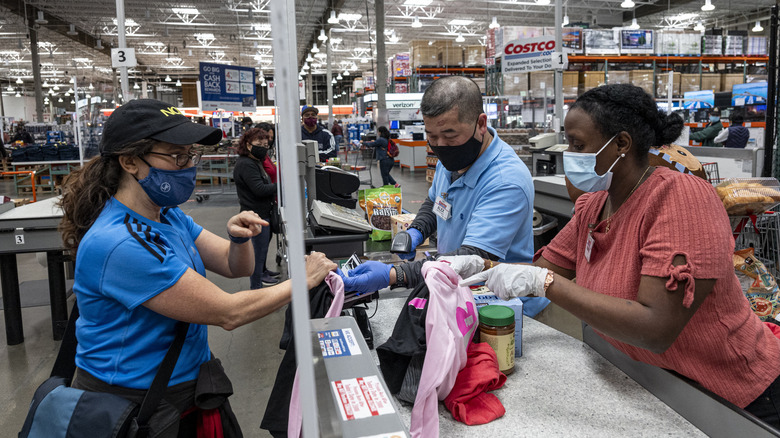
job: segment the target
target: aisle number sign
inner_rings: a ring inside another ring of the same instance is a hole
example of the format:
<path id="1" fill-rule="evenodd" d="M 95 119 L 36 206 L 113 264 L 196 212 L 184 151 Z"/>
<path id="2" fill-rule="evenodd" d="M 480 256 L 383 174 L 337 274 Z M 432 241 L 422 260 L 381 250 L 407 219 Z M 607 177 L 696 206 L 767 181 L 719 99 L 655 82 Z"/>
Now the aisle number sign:
<path id="1" fill-rule="evenodd" d="M 219 109 L 230 111 L 256 111 L 255 69 L 250 67 L 244 67 L 221 64 L 199 62 L 199 75 L 202 101 L 201 106 L 202 111 L 213 111 Z"/>
<path id="2" fill-rule="evenodd" d="M 112 48 L 111 50 L 112 68 L 129 67 L 137 67 L 137 62 L 134 48 Z"/>
<path id="3" fill-rule="evenodd" d="M 555 37 L 537 37 L 513 40 L 508 42 L 503 48 L 502 57 L 502 74 L 508 74 L 542 70 L 565 69 L 568 64 L 568 59 L 567 54 L 556 50 Z"/>

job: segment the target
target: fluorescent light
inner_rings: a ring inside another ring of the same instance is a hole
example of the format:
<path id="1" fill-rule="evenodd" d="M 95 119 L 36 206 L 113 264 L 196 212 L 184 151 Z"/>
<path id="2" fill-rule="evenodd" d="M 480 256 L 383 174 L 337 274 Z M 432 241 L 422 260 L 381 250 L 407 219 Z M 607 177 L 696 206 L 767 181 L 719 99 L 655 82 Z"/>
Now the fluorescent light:
<path id="1" fill-rule="evenodd" d="M 715 7 L 711 2 L 711 0 L 705 0 L 705 3 L 701 8 L 702 11 L 711 11 L 715 9 Z"/>
<path id="2" fill-rule="evenodd" d="M 406 0 L 404 3 L 405 6 L 427 6 L 433 1 L 431 0 Z"/>
<path id="3" fill-rule="evenodd" d="M 635 17 L 634 19 L 633 17 L 631 25 L 628 27 L 633 30 L 639 29 L 639 26 Z"/>
<path id="4" fill-rule="evenodd" d="M 625 8 L 627 9 L 632 8 L 636 5 L 635 4 L 632 0 L 625 0 L 620 4 L 621 8 Z"/>
<path id="5" fill-rule="evenodd" d="M 195 8 L 172 8 L 172 11 L 177 14 L 182 15 L 197 15 L 199 14 L 199 10 Z"/>
<path id="6" fill-rule="evenodd" d="M 453 19 L 448 22 L 449 25 L 456 26 L 465 26 L 470 24 L 473 23 L 473 20 L 467 19 Z"/>
<path id="7" fill-rule="evenodd" d="M 330 14 L 330 18 L 328 19 L 328 23 L 331 24 L 335 24 L 339 23 L 339 20 L 335 12 L 335 10 L 331 10 Z"/>
<path id="8" fill-rule="evenodd" d="M 497 19 L 496 17 L 492 17 L 492 21 L 489 26 L 489 28 L 494 29 L 500 27 L 499 22 L 498 24 Z"/>
<path id="9" fill-rule="evenodd" d="M 755 25 L 752 29 L 753 32 L 761 32 L 765 29 L 761 26 L 760 21 L 756 21 Z"/>
<path id="10" fill-rule="evenodd" d="M 411 25 L 412 28 L 418 28 L 422 27 L 422 24 L 417 16 L 416 18 L 415 16 L 414 20 Z"/>
<path id="11" fill-rule="evenodd" d="M 536 0 L 537 5 L 542 5 L 542 6 L 551 4 L 550 3 L 550 0 Z"/>
<path id="12" fill-rule="evenodd" d="M 359 14 L 355 14 L 341 13 L 338 16 L 339 20 L 348 21 L 356 21 L 361 19 L 363 15 Z"/>

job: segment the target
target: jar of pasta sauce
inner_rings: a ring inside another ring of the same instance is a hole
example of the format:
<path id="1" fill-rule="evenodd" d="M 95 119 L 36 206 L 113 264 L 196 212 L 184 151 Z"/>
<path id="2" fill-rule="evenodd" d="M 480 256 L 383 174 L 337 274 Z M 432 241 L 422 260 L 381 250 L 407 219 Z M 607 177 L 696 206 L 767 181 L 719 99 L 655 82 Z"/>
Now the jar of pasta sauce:
<path id="1" fill-rule="evenodd" d="M 480 342 L 485 342 L 489 344 L 495 352 L 497 357 L 499 370 L 506 375 L 510 374 L 514 371 L 515 361 L 515 325 L 514 310 L 506 306 L 494 305 L 488 305 L 479 308 L 479 330 Z"/>

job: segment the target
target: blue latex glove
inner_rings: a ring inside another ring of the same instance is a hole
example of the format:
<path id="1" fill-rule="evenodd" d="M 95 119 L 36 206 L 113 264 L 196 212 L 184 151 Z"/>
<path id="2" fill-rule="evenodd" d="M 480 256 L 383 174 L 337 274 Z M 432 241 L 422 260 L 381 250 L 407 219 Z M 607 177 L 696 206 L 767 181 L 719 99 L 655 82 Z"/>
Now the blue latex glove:
<path id="1" fill-rule="evenodd" d="M 413 260 L 416 255 L 416 247 L 420 245 L 424 240 L 422 235 L 420 231 L 415 228 L 410 228 L 406 230 L 412 240 L 412 250 L 408 253 L 398 253 L 399 258 L 406 260 Z"/>
<path id="2" fill-rule="evenodd" d="M 361 293 L 365 293 L 374 292 L 389 286 L 390 278 L 390 269 L 394 266 L 376 261 L 366 261 L 348 272 L 348 276 L 345 276 L 341 270 L 336 271 L 341 276 L 344 283 L 345 291 L 351 291 Z"/>

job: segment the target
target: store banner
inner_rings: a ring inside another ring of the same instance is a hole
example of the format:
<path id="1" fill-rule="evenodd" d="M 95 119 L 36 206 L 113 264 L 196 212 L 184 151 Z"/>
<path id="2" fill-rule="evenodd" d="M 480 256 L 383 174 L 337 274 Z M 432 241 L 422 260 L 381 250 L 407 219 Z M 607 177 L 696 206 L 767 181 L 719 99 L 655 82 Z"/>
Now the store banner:
<path id="1" fill-rule="evenodd" d="M 255 68 L 211 63 L 199 62 L 199 75 L 201 91 L 201 110 L 206 111 L 213 111 L 219 109 L 230 111 L 256 111 Z"/>
<path id="2" fill-rule="evenodd" d="M 557 68 L 564 68 L 568 61 L 565 53 L 556 52 L 555 38 L 550 36 L 545 36 L 541 37 L 536 37 L 511 40 L 503 47 L 502 58 L 502 74 L 508 74 L 542 70 L 551 70 Z"/>
<path id="3" fill-rule="evenodd" d="M 714 92 L 711 90 L 705 90 L 701 91 L 685 92 L 684 95 L 683 104 L 684 108 L 689 109 L 710 108 L 714 107 Z"/>

